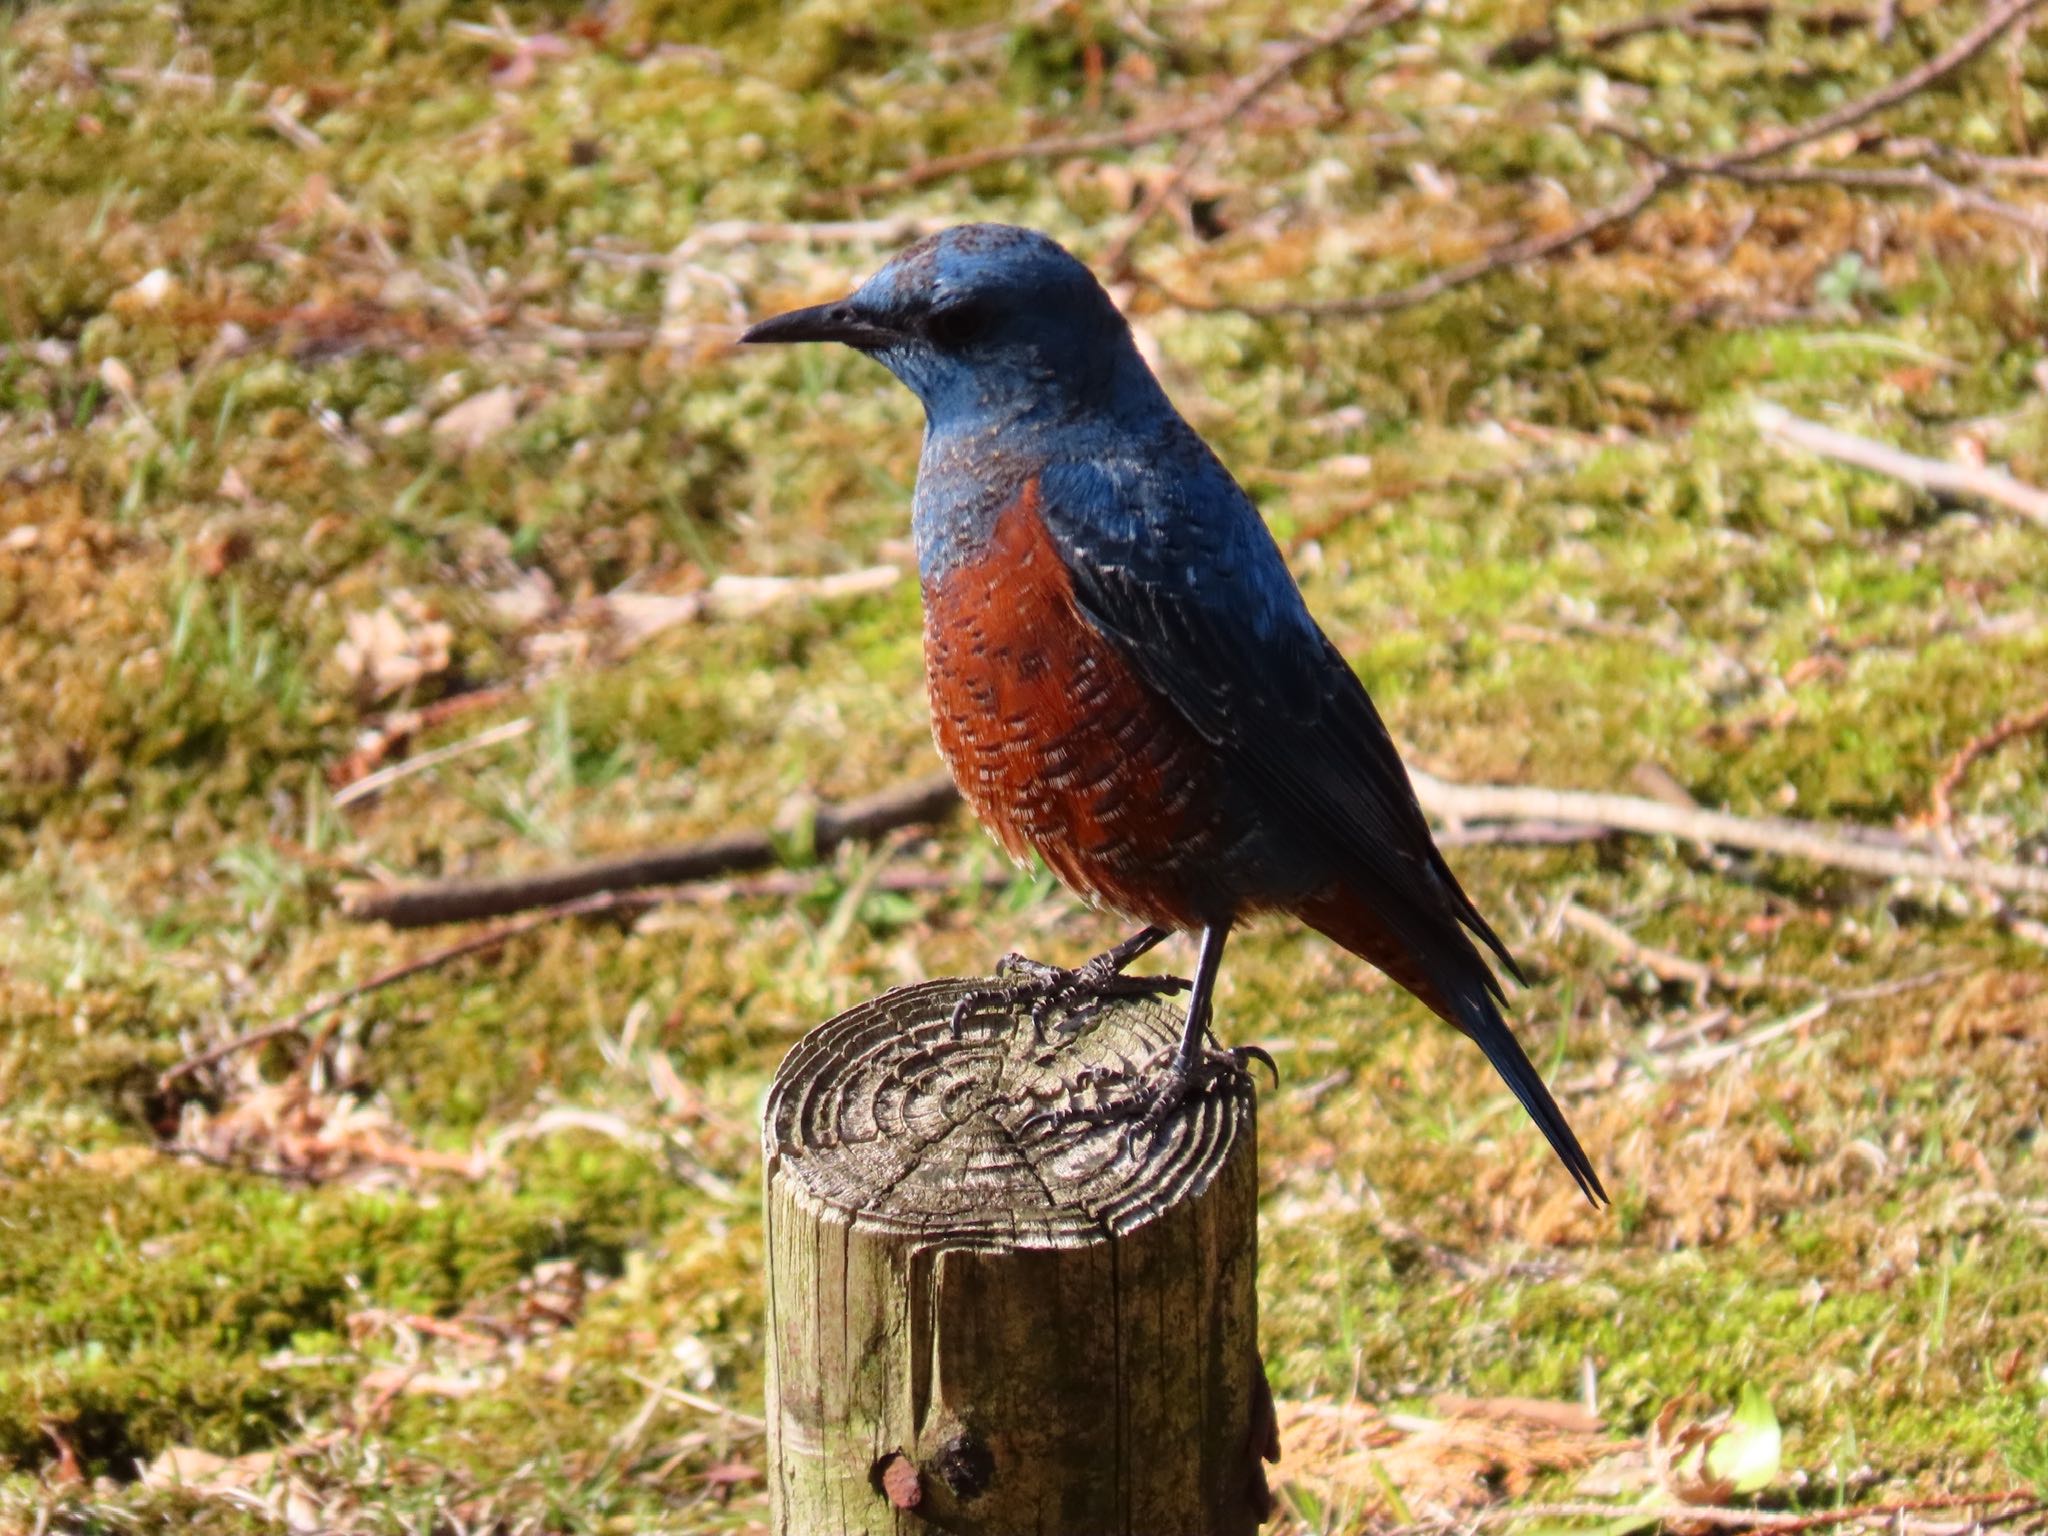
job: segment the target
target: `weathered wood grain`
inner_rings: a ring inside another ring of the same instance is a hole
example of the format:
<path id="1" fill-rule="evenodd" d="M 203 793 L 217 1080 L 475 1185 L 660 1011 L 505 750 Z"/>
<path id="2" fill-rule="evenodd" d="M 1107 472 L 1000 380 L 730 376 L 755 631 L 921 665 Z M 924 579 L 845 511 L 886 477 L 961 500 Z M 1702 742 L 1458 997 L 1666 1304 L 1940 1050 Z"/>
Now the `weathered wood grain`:
<path id="1" fill-rule="evenodd" d="M 1039 1040 L 1026 1011 L 973 1015 L 955 1040 L 947 1027 L 956 999 L 986 982 L 946 979 L 892 991 L 814 1030 L 785 1059 L 767 1103 L 770 1460 L 777 1531 L 792 1536 L 933 1532 L 1232 1536 L 1253 1531 L 1268 1507 L 1260 1456 L 1272 1453 L 1270 1408 L 1256 1349 L 1256 1116 L 1251 1082 L 1234 1076 L 1186 1104 L 1152 1136 L 1134 1132 L 1134 1118 L 1099 1113 L 1174 1042 L 1178 1016 L 1149 1000 L 1107 1003 L 1072 1031 Z"/>

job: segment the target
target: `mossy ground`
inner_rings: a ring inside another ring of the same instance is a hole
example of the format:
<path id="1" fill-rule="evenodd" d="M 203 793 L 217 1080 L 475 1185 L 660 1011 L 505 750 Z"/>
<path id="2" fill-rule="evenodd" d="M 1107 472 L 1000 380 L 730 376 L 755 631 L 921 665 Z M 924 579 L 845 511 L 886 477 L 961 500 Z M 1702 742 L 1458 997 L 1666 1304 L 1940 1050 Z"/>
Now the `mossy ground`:
<path id="1" fill-rule="evenodd" d="M 0 1448 L 0 1518 L 92 1529 L 270 1529 L 262 1498 L 144 1488 L 137 1470 L 177 1445 L 230 1455 L 289 1445 L 319 1519 L 359 1529 L 735 1530 L 763 1518 L 757 1441 L 648 1382 L 754 1409 L 760 1394 L 756 1104 L 778 1057 L 807 1025 L 893 982 L 983 967 L 1005 947 L 1078 957 L 1113 932 L 1039 877 L 930 893 L 874 890 L 875 851 L 847 850 L 806 895 L 682 904 L 638 924 L 555 927 L 349 1005 L 315 1084 L 416 1153 L 481 1159 L 297 1184 L 159 1154 L 184 1118 L 232 1111 L 297 1061 L 288 1043 L 163 1091 L 170 1062 L 438 942 L 344 920 L 336 887 L 361 876 L 515 869 L 770 821 L 792 791 L 852 795 L 930 769 L 913 588 L 673 630 L 535 675 L 528 642 L 619 584 L 680 593 L 725 573 L 814 574 L 902 559 L 919 423 L 910 397 L 852 354 L 737 356 L 722 344 L 736 317 L 830 294 L 880 258 L 873 245 L 712 244 L 674 276 L 647 264 L 711 222 L 905 213 L 1032 222 L 1094 254 L 1172 148 L 989 168 L 852 205 L 830 195 L 929 156 L 1135 120 L 1212 96 L 1290 24 L 1270 5 L 1158 9 L 861 3 L 333 6 L 208 3 L 28 6 L 0 34 Z M 1236 942 L 1222 1002 L 1231 1035 L 1273 1042 L 1284 1085 L 1266 1101 L 1264 1336 L 1277 1392 L 1406 1402 L 1442 1391 L 1575 1397 L 1586 1371 L 1624 1432 L 1688 1392 L 1725 1405 L 1754 1383 L 1787 1426 L 1782 1502 L 2048 1483 L 2048 967 L 1974 898 L 1636 842 L 1455 857 L 1532 971 L 1515 1011 L 1617 1198 L 1588 1211 L 1468 1044 L 1320 940 L 1265 927 Z M 2002 226 L 1920 199 L 1685 187 L 1596 247 L 1376 321 L 1307 323 L 1183 312 L 1142 284 L 1126 296 L 1175 396 L 1262 503 L 1320 614 L 1414 759 L 1447 776 L 1620 789 L 1649 760 L 1710 804 L 1888 827 L 1919 814 L 1948 755 L 2048 689 L 2048 539 L 2039 528 L 1772 449 L 1748 422 L 1756 398 L 1939 455 L 1971 441 L 2037 484 L 2048 479 L 2038 255 Z M 1421 273 L 1625 184 L 1625 151 L 1573 129 L 1574 103 L 1602 95 L 1665 142 L 1713 147 L 1839 102 L 1953 38 L 1969 7 L 1906 3 L 1897 33 L 1654 34 L 1601 54 L 1485 62 L 1542 7 L 1454 5 L 1278 91 L 1191 180 L 1201 237 L 1164 216 L 1135 253 L 1169 288 L 1260 298 L 1365 292 Z M 1645 1043 L 1704 1007 L 1546 919 L 1567 896 L 1668 949 L 1791 982 L 1729 999 L 1737 1030 L 1829 1000 L 1810 1022 L 1690 1076 Z M 2038 47 L 1989 56 L 1885 125 L 1999 154 L 2048 129 L 2048 65 Z M 527 734 L 337 808 L 329 774 L 386 709 L 506 683 L 511 693 L 407 744 L 416 751 L 529 717 Z M 1959 829 L 1987 855 L 2037 858 L 2048 833 L 2048 744 L 2037 734 L 1978 762 L 1958 792 Z M 337 657 L 349 624 L 404 595 L 447 644 L 403 698 L 370 699 Z M 961 826 L 887 857 L 1001 880 L 987 841 Z M 432 424 L 457 402 L 504 387 L 513 418 L 466 449 Z M 563 1260 L 588 1298 L 544 1329 L 533 1296 Z M 446 1391 L 381 1389 L 393 1364 L 462 1378 Z"/>

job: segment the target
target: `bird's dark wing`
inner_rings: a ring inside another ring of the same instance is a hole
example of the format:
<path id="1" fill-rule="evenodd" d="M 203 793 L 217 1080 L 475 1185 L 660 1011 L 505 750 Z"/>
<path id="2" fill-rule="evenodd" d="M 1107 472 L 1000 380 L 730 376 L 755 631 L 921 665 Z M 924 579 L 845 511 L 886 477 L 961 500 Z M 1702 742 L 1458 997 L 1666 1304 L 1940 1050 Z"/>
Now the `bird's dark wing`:
<path id="1" fill-rule="evenodd" d="M 1126 466 L 1098 461 L 1057 465 L 1041 479 L 1041 514 L 1067 565 L 1081 612 L 1118 647 L 1142 678 L 1227 759 L 1259 801 L 1327 859 L 1443 998 L 1445 1016 L 1478 1043 L 1588 1195 L 1605 1197 L 1591 1163 L 1500 1012 L 1501 985 L 1466 933 L 1477 935 L 1519 981 L 1521 975 L 1505 946 L 1469 900 L 1438 849 L 1391 738 L 1360 681 L 1310 616 L 1280 552 L 1242 491 L 1190 431 L 1159 460 Z"/>

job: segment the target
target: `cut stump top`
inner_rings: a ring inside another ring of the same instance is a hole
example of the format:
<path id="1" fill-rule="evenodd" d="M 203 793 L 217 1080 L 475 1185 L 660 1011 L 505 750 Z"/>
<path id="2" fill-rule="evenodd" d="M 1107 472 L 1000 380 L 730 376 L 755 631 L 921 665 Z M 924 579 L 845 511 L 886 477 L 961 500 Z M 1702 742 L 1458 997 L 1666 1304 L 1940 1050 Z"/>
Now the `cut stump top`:
<path id="1" fill-rule="evenodd" d="M 1122 1236 L 1206 1188 L 1255 1119 L 1255 1092 L 1248 1078 L 1232 1077 L 1193 1095 L 1154 1132 L 1137 1129 L 1138 1110 L 1104 1113 L 1112 1102 L 1150 1091 L 1148 1077 L 1178 1040 L 1180 1011 L 1153 1000 L 1119 999 L 1091 1005 L 1071 1025 L 1056 1014 L 1040 1040 L 1026 1004 L 991 1003 L 969 1015 L 955 1039 L 948 1024 L 960 998 L 995 985 L 986 978 L 943 978 L 900 988 L 855 1007 L 805 1036 L 778 1070 L 763 1120 L 770 1170 L 858 1228 L 938 1239 L 951 1246 L 1060 1249 Z"/>

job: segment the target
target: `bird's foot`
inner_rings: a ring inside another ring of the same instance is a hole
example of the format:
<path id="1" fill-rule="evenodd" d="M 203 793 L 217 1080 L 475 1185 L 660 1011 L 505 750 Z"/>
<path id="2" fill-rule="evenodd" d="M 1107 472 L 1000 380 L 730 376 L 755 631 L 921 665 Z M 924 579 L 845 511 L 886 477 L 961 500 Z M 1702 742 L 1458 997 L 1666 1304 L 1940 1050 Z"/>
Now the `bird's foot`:
<path id="1" fill-rule="evenodd" d="M 1018 1129 L 1027 1134 L 1039 1131 L 1055 1133 L 1077 1126 L 1093 1128 L 1123 1123 L 1129 1136 L 1154 1134 L 1187 1100 L 1248 1078 L 1254 1061 L 1266 1067 L 1278 1085 L 1277 1067 L 1268 1051 L 1254 1045 L 1225 1048 L 1205 1047 L 1198 1056 L 1185 1060 L 1175 1046 L 1164 1049 L 1134 1074 L 1112 1076 L 1098 1072 L 1086 1073 L 1071 1086 L 1085 1095 L 1108 1082 L 1114 1088 L 1083 1103 L 1071 1103 L 1038 1112 L 1026 1119 Z"/>
<path id="2" fill-rule="evenodd" d="M 1278 1088 L 1278 1067 L 1266 1049 L 1255 1045 L 1229 1047 L 1205 1046 L 1198 1055 L 1189 1056 L 1176 1048 L 1171 1054 L 1162 1076 L 1150 1082 L 1150 1101 L 1138 1123 L 1139 1130 L 1149 1133 L 1155 1131 L 1191 1097 L 1206 1094 L 1218 1085 L 1250 1078 L 1249 1064 L 1256 1061 L 1266 1067 Z"/>
<path id="3" fill-rule="evenodd" d="M 1189 989 L 1189 981 L 1176 976 L 1131 976 L 1122 971 L 1132 957 L 1120 945 L 1074 968 L 1060 967 L 1011 952 L 996 964 L 996 985 L 971 990 L 958 998 L 948 1025 L 953 1036 L 958 1038 L 968 1018 L 997 1004 L 1006 1010 L 1028 1000 L 1034 1033 L 1041 1041 L 1054 1015 L 1061 1015 L 1057 1027 L 1061 1033 L 1070 1033 L 1088 1019 L 1095 1005 L 1114 999 L 1166 997 Z"/>

